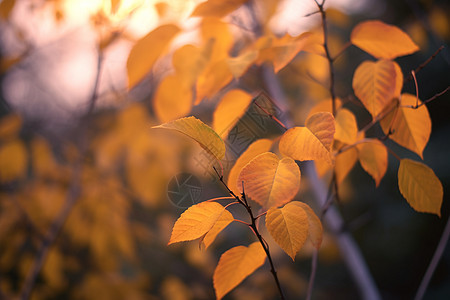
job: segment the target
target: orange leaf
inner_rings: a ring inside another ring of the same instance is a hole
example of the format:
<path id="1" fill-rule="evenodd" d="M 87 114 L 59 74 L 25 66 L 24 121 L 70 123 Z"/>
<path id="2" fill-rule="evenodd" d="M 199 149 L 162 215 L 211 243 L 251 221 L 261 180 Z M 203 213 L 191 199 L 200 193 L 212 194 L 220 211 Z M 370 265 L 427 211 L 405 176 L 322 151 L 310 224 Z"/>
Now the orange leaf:
<path id="1" fill-rule="evenodd" d="M 305 211 L 302 206 L 296 205 L 297 201 L 286 204 L 283 208 L 272 208 L 268 210 L 266 217 L 266 227 L 272 237 L 283 250 L 294 260 L 297 253 L 302 247 L 307 239 L 309 226 L 307 213 Z"/>
<path id="2" fill-rule="evenodd" d="M 348 149 L 345 151 L 338 154 L 335 159 L 335 168 L 336 180 L 338 185 L 342 183 L 342 182 L 354 166 L 356 162 L 358 157 L 358 153 L 356 147 L 351 147 L 353 148 Z"/>
<path id="3" fill-rule="evenodd" d="M 204 98 L 211 98 L 233 79 L 233 76 L 226 60 L 225 59 L 219 61 L 213 65 L 208 66 L 203 73 L 199 76 L 196 89 L 197 91 L 197 96 L 195 102 L 196 105 L 200 103 Z"/>
<path id="4" fill-rule="evenodd" d="M 412 41 L 408 35 L 399 28 L 395 26 L 386 24 L 378 20 L 373 20 L 371 21 L 366 21 L 359 24 L 353 29 L 350 39 L 353 44 L 368 53 L 377 58 L 393 59 L 400 56 L 411 54 L 419 50 L 418 46 Z"/>
<path id="5" fill-rule="evenodd" d="M 233 44 L 233 36 L 230 31 L 229 26 L 226 22 L 224 22 L 217 18 L 211 17 L 206 17 L 202 20 L 201 27 L 201 34 L 203 41 L 205 45 L 209 44 L 212 39 L 212 48 L 211 59 L 210 64 L 212 65 L 221 60 L 228 58 L 228 54 Z"/>
<path id="6" fill-rule="evenodd" d="M 321 112 L 310 116 L 306 121 L 306 127 L 294 127 L 285 132 L 281 138 L 279 145 L 280 152 L 284 155 L 300 161 L 309 160 L 323 160 L 332 165 L 334 158 L 330 152 L 334 134 L 335 132 L 335 123 L 332 114 L 327 112 Z"/>
<path id="7" fill-rule="evenodd" d="M 5 183 L 21 178 L 26 174 L 27 168 L 27 160 L 28 160 L 26 148 L 24 144 L 20 139 L 14 139 L 6 143 L 0 145 L 0 182 Z"/>
<path id="8" fill-rule="evenodd" d="M 257 269 L 264 264 L 266 255 L 262 247 L 259 242 L 255 242 L 248 246 L 250 247 L 240 246 L 232 248 L 223 253 L 215 270 L 213 276 L 213 283 L 217 299 L 220 300 L 229 292 L 242 282 L 245 278 L 251 274 Z"/>
<path id="9" fill-rule="evenodd" d="M 153 103 L 156 115 L 161 122 L 168 122 L 186 115 L 191 111 L 193 98 L 192 89 L 183 79 L 183 78 L 177 75 L 168 75 L 159 84 L 155 93 Z"/>
<path id="10" fill-rule="evenodd" d="M 393 62 L 395 68 L 396 76 L 396 80 L 393 97 L 397 97 L 396 98 L 400 97 L 403 86 L 403 74 L 401 69 L 399 65 L 394 61 Z"/>
<path id="11" fill-rule="evenodd" d="M 240 156 L 230 171 L 228 178 L 227 184 L 232 191 L 237 194 L 239 190 L 237 187 L 237 180 L 242 168 L 246 165 L 254 158 L 258 155 L 269 151 L 273 143 L 270 139 L 261 139 L 252 143 Z"/>
<path id="12" fill-rule="evenodd" d="M 210 231 L 224 212 L 225 208 L 217 202 L 202 202 L 188 208 L 177 220 L 173 228 L 170 240 L 168 245 L 178 242 L 194 240 L 201 237 Z"/>
<path id="13" fill-rule="evenodd" d="M 152 68 L 156 60 L 161 56 L 168 46 L 170 42 L 180 30 L 176 25 L 170 24 L 160 26 L 146 35 L 138 41 L 131 50 L 127 62 L 128 88 L 130 89 L 135 86 Z"/>
<path id="14" fill-rule="evenodd" d="M 377 186 L 379 185 L 380 181 L 384 176 L 386 172 L 387 168 L 388 160 L 388 153 L 386 147 L 383 143 L 376 139 L 371 139 L 370 141 L 363 143 L 357 145 L 358 152 L 358 156 L 360 163 L 364 170 L 372 176 Z"/>
<path id="15" fill-rule="evenodd" d="M 352 85 L 356 96 L 361 100 L 365 107 L 373 117 L 377 116 L 391 101 L 393 99 L 396 88 L 396 71 L 394 63 L 388 60 L 380 60 L 376 62 L 365 61 L 359 65 L 354 74 Z"/>
<path id="16" fill-rule="evenodd" d="M 416 109 L 402 106 L 415 106 L 417 101 L 415 96 L 410 94 L 401 94 L 401 107 L 387 115 L 380 123 L 385 134 L 389 133 L 390 125 L 394 132 L 388 137 L 400 145 L 418 154 L 423 159 L 423 151 L 429 139 L 431 132 L 431 120 L 426 106 L 424 105 Z M 419 105 L 421 102 L 419 99 Z M 396 118 L 393 121 L 392 118 Z"/>
<path id="17" fill-rule="evenodd" d="M 173 54 L 172 62 L 176 72 L 183 80 L 179 82 L 184 82 L 188 87 L 194 84 L 197 78 L 205 67 L 208 61 L 211 49 L 210 49 L 212 44 L 207 44 L 203 50 L 193 45 L 185 45 L 175 51 Z"/>
<path id="18" fill-rule="evenodd" d="M 258 52 L 256 51 L 248 51 L 236 57 L 231 57 L 227 59 L 227 63 L 232 74 L 234 78 L 238 78 L 242 76 L 256 59 L 258 56 Z"/>
<path id="19" fill-rule="evenodd" d="M 239 120 L 245 113 L 248 107 L 252 100 L 252 96 L 246 92 L 238 89 L 234 89 L 227 92 L 222 98 L 216 108 L 213 115 L 213 129 L 220 134 L 221 138 L 226 138 L 229 132 Z"/>
<path id="20" fill-rule="evenodd" d="M 200 242 L 200 244 L 201 248 L 205 250 L 212 244 L 219 233 L 227 227 L 230 223 L 234 221 L 234 217 L 233 216 L 229 211 L 225 209 L 221 215 L 210 230 L 204 235 Z"/>
<path id="21" fill-rule="evenodd" d="M 335 118 L 336 124 L 336 131 L 334 136 L 334 140 L 335 139 L 347 144 L 352 144 L 356 142 L 358 129 L 356 119 L 352 112 L 344 108 L 338 111 Z"/>
<path id="22" fill-rule="evenodd" d="M 257 156 L 246 165 L 242 170 L 238 178 L 237 189 L 243 193 L 241 182 L 244 182 L 245 193 L 258 203 L 265 208 L 276 207 L 284 204 L 292 200 L 299 190 L 301 174 L 297 164 L 291 158 L 287 157 L 279 160 L 278 156 L 271 152 L 267 152 Z"/>
<path id="23" fill-rule="evenodd" d="M 159 128 L 173 130 L 180 132 L 195 140 L 198 143 L 207 151 L 213 155 L 219 160 L 223 158 L 225 154 L 225 145 L 223 141 L 217 133 L 207 125 L 195 117 L 191 116 L 191 117 L 182 118 L 174 121 L 157 126 L 152 127 L 155 128 Z"/>
<path id="24" fill-rule="evenodd" d="M 332 100 L 330 97 L 329 99 L 323 100 L 318 103 L 312 107 L 308 114 L 308 117 L 316 113 L 321 112 L 327 112 L 332 113 Z M 338 109 L 342 106 L 342 102 L 340 98 L 337 98 L 335 99 L 336 103 L 336 109 Z"/>
<path id="25" fill-rule="evenodd" d="M 195 9 L 191 16 L 208 17 L 216 17 L 220 18 L 230 13 L 240 7 L 244 3 L 249 0 L 208 0 L 208 1 L 200 3 Z"/>
<path id="26" fill-rule="evenodd" d="M 440 217 L 441 216 L 440 212 L 443 199 L 443 188 L 439 179 L 429 167 L 419 162 L 408 159 L 401 159 L 398 174 L 398 180 L 399 190 L 413 209 L 419 212 L 423 212 L 436 214 Z"/>
<path id="27" fill-rule="evenodd" d="M 319 249 L 321 245 L 323 236 L 323 229 L 322 224 L 320 220 L 316 214 L 314 212 L 306 203 L 298 201 L 294 201 L 290 203 L 288 204 L 290 204 L 298 206 L 304 209 L 305 213 L 307 214 L 308 220 L 308 236 L 311 241 L 313 245 L 316 249 Z"/>

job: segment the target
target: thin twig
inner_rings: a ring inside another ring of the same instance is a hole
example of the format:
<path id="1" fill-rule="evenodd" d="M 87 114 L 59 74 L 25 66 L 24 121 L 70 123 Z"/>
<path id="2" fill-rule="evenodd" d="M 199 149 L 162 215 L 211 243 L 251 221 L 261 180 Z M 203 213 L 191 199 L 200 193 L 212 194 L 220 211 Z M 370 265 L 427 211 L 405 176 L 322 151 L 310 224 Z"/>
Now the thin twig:
<path id="1" fill-rule="evenodd" d="M 450 90 L 450 86 L 447 86 L 444 90 L 436 94 L 430 98 L 420 103 L 415 105 L 416 106 L 406 105 L 400 107 L 403 107 L 409 108 L 416 109 L 430 102 L 435 100 L 437 98 L 441 96 Z"/>
<path id="2" fill-rule="evenodd" d="M 420 71 L 438 55 L 445 47 L 443 45 L 439 47 L 432 56 L 431 56 L 424 62 L 415 69 L 414 72 L 416 74 Z M 410 74 L 405 80 L 405 82 L 413 79 L 413 76 L 411 72 Z"/>
<path id="3" fill-rule="evenodd" d="M 422 299 L 425 293 L 431 279 L 440 260 L 445 249 L 450 236 L 450 215 L 446 225 L 444 232 L 443 232 L 435 252 L 431 261 L 424 276 L 418 289 L 414 299 L 418 300 Z"/>

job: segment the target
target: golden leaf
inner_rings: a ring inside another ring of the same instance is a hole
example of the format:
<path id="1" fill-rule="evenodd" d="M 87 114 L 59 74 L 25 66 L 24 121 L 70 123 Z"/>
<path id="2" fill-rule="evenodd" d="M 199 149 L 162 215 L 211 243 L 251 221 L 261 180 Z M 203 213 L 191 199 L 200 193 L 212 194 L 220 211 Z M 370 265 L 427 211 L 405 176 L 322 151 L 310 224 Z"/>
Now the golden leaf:
<path id="1" fill-rule="evenodd" d="M 246 165 L 242 170 L 238 178 L 237 187 L 240 192 L 243 192 L 241 181 L 244 183 L 245 193 L 262 206 L 268 208 L 280 206 L 292 200 L 299 190 L 301 175 L 300 170 L 294 160 L 288 157 L 279 160 L 278 156 L 271 152 L 267 152 L 257 156 Z"/>
<path id="2" fill-rule="evenodd" d="M 213 128 L 222 138 L 226 138 L 229 132 L 239 120 L 245 113 L 248 107 L 252 100 L 252 96 L 246 92 L 238 89 L 234 89 L 227 92 L 222 98 L 216 108 L 213 115 Z"/>
<path id="3" fill-rule="evenodd" d="M 6 183 L 15 180 L 19 179 L 25 176 L 27 169 L 27 163 L 28 157 L 26 149 L 24 143 L 18 139 L 14 139 L 4 144 L 0 145 L 0 183 Z"/>
<path id="4" fill-rule="evenodd" d="M 440 218 L 441 214 L 441 207 L 443 199 L 443 188 L 439 179 L 429 167 L 419 162 L 408 159 L 401 159 L 398 174 L 398 180 L 399 190 L 413 209 L 419 212 L 423 212 L 437 214 Z"/>
<path id="5" fill-rule="evenodd" d="M 415 106 L 417 102 L 418 104 L 422 103 L 419 99 L 418 103 L 415 96 L 410 94 L 401 94 L 401 107 L 393 111 L 380 121 L 380 124 L 385 134 L 388 134 L 390 129 L 394 131 L 388 137 L 397 143 L 413 152 L 417 153 L 423 159 L 423 151 L 429 139 L 431 132 L 431 121 L 427 107 L 423 105 L 416 109 L 403 106 Z"/>
<path id="6" fill-rule="evenodd" d="M 254 242 L 247 247 L 245 246 L 238 246 L 230 249 L 223 253 L 215 270 L 213 276 L 213 282 L 217 300 L 221 300 L 226 294 L 240 284 L 243 280 L 257 269 L 264 264 L 266 255 L 264 250 L 259 242 Z"/>
<path id="7" fill-rule="evenodd" d="M 190 87 L 194 84 L 197 78 L 205 67 L 209 59 L 212 43 L 208 43 L 203 49 L 201 49 L 193 45 L 185 45 L 175 51 L 172 58 L 172 62 L 176 72 L 178 76 L 182 78 L 184 84 Z"/>
<path id="8" fill-rule="evenodd" d="M 353 44 L 368 53 L 377 58 L 393 59 L 400 56 L 411 54 L 419 50 L 418 46 L 413 42 L 407 34 L 398 27 L 384 23 L 378 20 L 372 20 L 359 23 L 352 31 L 350 39 Z"/>
<path id="9" fill-rule="evenodd" d="M 161 56 L 168 46 L 170 42 L 180 30 L 176 25 L 170 24 L 166 24 L 158 27 L 139 40 L 137 42 L 131 50 L 127 62 L 128 88 L 130 89 L 135 86 L 152 68 L 156 60 Z"/>
<path id="10" fill-rule="evenodd" d="M 345 151 L 338 154 L 335 159 L 335 168 L 336 180 L 338 185 L 342 183 L 342 182 L 354 166 L 358 158 L 358 153 L 356 147 L 351 147 L 353 148 L 348 149 Z"/>
<path id="11" fill-rule="evenodd" d="M 322 224 L 320 220 L 316 214 L 314 212 L 306 203 L 298 201 L 294 201 L 289 204 L 292 204 L 300 207 L 303 208 L 308 218 L 308 236 L 311 241 L 313 245 L 316 249 L 319 249 L 321 245 L 323 236 L 323 229 Z"/>
<path id="12" fill-rule="evenodd" d="M 195 105 L 199 104 L 204 98 L 211 98 L 215 95 L 227 84 L 233 79 L 233 76 L 226 60 L 225 59 L 219 61 L 216 63 L 207 67 L 204 71 L 199 77 L 197 82 L 196 91 L 197 97 L 196 95 Z"/>
<path id="13" fill-rule="evenodd" d="M 201 248 L 205 250 L 212 244 L 219 233 L 225 229 L 228 225 L 234 221 L 234 217 L 233 216 L 229 211 L 225 209 L 221 215 L 210 230 L 203 236 L 200 242 L 200 244 Z"/>
<path id="14" fill-rule="evenodd" d="M 189 113 L 192 107 L 193 98 L 192 89 L 182 77 L 177 75 L 168 75 L 161 81 L 156 90 L 153 102 L 155 113 L 161 122 L 168 122 L 186 115 Z"/>
<path id="15" fill-rule="evenodd" d="M 256 51 L 248 51 L 235 57 L 231 57 L 227 59 L 228 66 L 234 78 L 238 78 L 242 76 L 256 59 L 258 56 L 258 52 Z"/>
<path id="16" fill-rule="evenodd" d="M 300 161 L 309 160 L 323 160 L 332 165 L 335 160 L 330 152 L 335 130 L 335 123 L 332 114 L 327 112 L 322 112 L 311 115 L 306 122 L 306 127 L 294 127 L 285 132 L 281 138 L 279 145 L 280 152 L 284 155 Z"/>
<path id="17" fill-rule="evenodd" d="M 371 139 L 370 141 L 363 143 L 357 145 L 358 153 L 358 157 L 361 165 L 364 170 L 371 175 L 375 182 L 377 187 L 379 185 L 380 181 L 384 176 L 387 170 L 388 160 L 388 153 L 385 145 L 377 139 Z"/>
<path id="18" fill-rule="evenodd" d="M 316 113 L 321 112 L 327 112 L 332 113 L 332 99 L 330 98 L 328 99 L 322 100 L 312 107 L 308 114 L 308 117 Z M 338 109 L 342 106 L 342 102 L 340 98 L 337 98 L 335 99 L 336 103 L 336 109 Z"/>
<path id="19" fill-rule="evenodd" d="M 338 111 L 335 118 L 336 124 L 336 131 L 334 136 L 334 140 L 335 139 L 347 144 L 352 144 L 356 142 L 358 130 L 357 125 L 356 119 L 353 113 L 347 109 L 343 108 Z"/>
<path id="20" fill-rule="evenodd" d="M 309 223 L 308 222 L 308 217 L 305 211 L 301 206 L 297 205 L 297 201 L 286 204 L 283 208 L 272 208 L 268 210 L 266 217 L 266 227 L 272 237 L 283 250 L 294 260 L 297 253 L 303 246 L 308 236 Z"/>
<path id="21" fill-rule="evenodd" d="M 377 116 L 391 101 L 394 97 L 394 93 L 396 92 L 396 69 L 394 63 L 388 60 L 380 60 L 376 62 L 365 61 L 359 65 L 354 74 L 352 85 L 356 96 L 361 100 L 365 107 L 373 117 Z"/>
<path id="22" fill-rule="evenodd" d="M 237 186 L 237 180 L 240 173 L 243 167 L 248 164 L 251 160 L 260 154 L 264 153 L 269 151 L 274 141 L 267 139 L 259 139 L 251 144 L 240 156 L 230 171 L 227 182 L 228 187 L 236 194 L 240 191 Z"/>
<path id="23" fill-rule="evenodd" d="M 174 121 L 157 126 L 152 127 L 155 128 L 160 128 L 174 130 L 182 133 L 193 139 L 203 147 L 207 151 L 213 155 L 219 160 L 223 158 L 225 154 L 225 145 L 223 141 L 217 133 L 207 125 L 195 117 L 191 116 L 191 117 L 182 118 Z"/>
<path id="24" fill-rule="evenodd" d="M 240 7 L 244 3 L 249 0 L 209 0 L 198 4 L 191 15 L 191 16 L 206 17 L 216 17 L 220 18 L 230 13 Z"/>
<path id="25" fill-rule="evenodd" d="M 177 220 L 173 228 L 170 240 L 168 245 L 178 242 L 194 240 L 203 236 L 212 228 L 221 216 L 225 209 L 223 206 L 216 202 L 202 202 L 188 208 Z"/>
<path id="26" fill-rule="evenodd" d="M 396 98 L 400 97 L 403 86 L 403 74 L 401 69 L 399 65 L 394 61 L 393 62 L 394 66 L 396 75 L 396 80 L 393 97 L 397 97 Z"/>

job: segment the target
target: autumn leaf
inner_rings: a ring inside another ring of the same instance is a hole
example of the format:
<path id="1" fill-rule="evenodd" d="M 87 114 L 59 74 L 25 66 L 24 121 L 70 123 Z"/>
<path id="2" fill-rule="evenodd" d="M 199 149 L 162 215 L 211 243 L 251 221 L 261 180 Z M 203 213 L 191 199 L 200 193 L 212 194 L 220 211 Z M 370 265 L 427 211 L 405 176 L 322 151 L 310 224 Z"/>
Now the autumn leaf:
<path id="1" fill-rule="evenodd" d="M 223 141 L 217 133 L 207 125 L 195 117 L 191 116 L 191 117 L 182 118 L 174 121 L 157 126 L 151 128 L 158 128 L 174 130 L 182 133 L 193 139 L 203 147 L 207 151 L 213 155 L 219 160 L 223 158 L 225 154 L 225 145 Z"/>
<path id="2" fill-rule="evenodd" d="M 174 226 L 172 232 L 168 245 L 178 242 L 193 240 L 199 238 L 208 233 L 225 211 L 225 207 L 216 202 L 201 202 L 201 203 L 191 206 L 179 217 Z"/>
<path id="3" fill-rule="evenodd" d="M 155 113 L 161 122 L 168 122 L 186 115 L 191 111 L 193 99 L 192 87 L 186 84 L 186 82 L 183 77 L 176 75 L 168 75 L 162 80 L 158 86 L 153 100 L 153 104 L 155 111 Z"/>
<path id="4" fill-rule="evenodd" d="M 0 144 L 0 182 L 5 183 L 22 178 L 26 174 L 28 157 L 25 145 L 20 139 L 14 139 L 4 144 Z"/>
<path id="5" fill-rule="evenodd" d="M 360 22 L 352 31 L 350 39 L 352 44 L 356 46 L 377 58 L 393 59 L 400 56 L 411 54 L 419 50 L 418 46 L 413 42 L 407 34 L 398 27 L 384 23 L 378 20 Z"/>
<path id="6" fill-rule="evenodd" d="M 377 139 L 370 139 L 370 141 L 359 144 L 356 146 L 358 150 L 358 156 L 361 166 L 375 181 L 377 187 L 384 176 L 387 170 L 388 160 L 388 154 L 386 146 L 381 142 Z"/>
<path id="7" fill-rule="evenodd" d="M 233 79 L 233 75 L 229 67 L 226 59 L 223 59 L 214 64 L 207 67 L 204 71 L 199 77 L 197 81 L 196 89 L 197 97 L 196 95 L 195 105 L 199 104 L 203 99 L 207 98 L 207 99 L 211 98 L 215 95 L 227 84 Z"/>
<path id="8" fill-rule="evenodd" d="M 225 209 L 221 215 L 217 220 L 211 229 L 201 238 L 200 243 L 200 248 L 204 249 L 205 250 L 212 244 L 219 233 L 225 229 L 228 225 L 234 221 L 234 217 L 233 216 L 229 211 Z"/>
<path id="9" fill-rule="evenodd" d="M 372 116 L 373 117 L 377 116 L 391 101 L 394 97 L 394 94 L 396 90 L 396 69 L 394 63 L 388 60 L 380 60 L 376 62 L 368 61 L 361 63 L 355 71 L 352 84 L 355 94 L 361 101 Z"/>
<path id="10" fill-rule="evenodd" d="M 400 192 L 414 210 L 421 212 L 432 213 L 441 216 L 441 207 L 443 199 L 443 188 L 439 179 L 429 167 L 419 162 L 408 159 L 401 159 L 398 174 L 398 183 Z"/>
<path id="11" fill-rule="evenodd" d="M 158 27 L 139 40 L 137 42 L 131 50 L 127 62 L 128 88 L 130 89 L 135 86 L 151 69 L 156 60 L 161 56 L 168 46 L 170 42 L 180 30 L 180 28 L 172 24 L 166 24 Z"/>
<path id="12" fill-rule="evenodd" d="M 237 180 L 240 173 L 243 167 L 248 164 L 251 160 L 260 154 L 264 153 L 269 151 L 274 141 L 267 139 L 259 139 L 251 144 L 239 157 L 229 173 L 227 184 L 231 190 L 237 194 L 239 190 L 237 186 Z"/>
<path id="13" fill-rule="evenodd" d="M 347 109 L 343 108 L 338 111 L 335 118 L 336 124 L 336 131 L 334 136 L 334 140 L 335 139 L 347 144 L 352 144 L 356 142 L 358 130 L 357 125 L 356 119 L 353 113 Z"/>
<path id="14" fill-rule="evenodd" d="M 316 249 L 319 249 L 321 245 L 323 236 L 323 229 L 322 224 L 320 220 L 316 214 L 314 212 L 306 203 L 298 201 L 293 201 L 292 204 L 300 207 L 303 208 L 308 218 L 308 236 L 311 242 Z"/>
<path id="15" fill-rule="evenodd" d="M 226 138 L 229 132 L 239 120 L 245 113 L 248 107 L 252 100 L 252 96 L 246 92 L 238 89 L 234 89 L 227 92 L 222 98 L 216 108 L 213 115 L 213 129 L 220 134 L 222 138 Z"/>
<path id="16" fill-rule="evenodd" d="M 259 242 L 254 242 L 247 247 L 245 246 L 238 246 L 230 249 L 223 253 L 215 270 L 213 276 L 213 283 L 217 299 L 220 300 L 229 292 L 242 282 L 245 278 L 251 274 L 257 269 L 264 264 L 266 256 L 264 250 Z"/>
<path id="17" fill-rule="evenodd" d="M 190 87 L 193 86 L 198 77 L 201 73 L 207 64 L 211 54 L 212 48 L 212 42 L 206 44 L 201 48 L 197 47 L 193 45 L 185 45 L 178 49 L 173 53 L 172 62 L 177 75 L 181 77 L 185 85 Z"/>
<path id="18" fill-rule="evenodd" d="M 400 97 L 403 86 L 403 74 L 401 69 L 399 65 L 394 61 L 393 62 L 394 66 L 396 75 L 395 77 L 396 79 L 393 97 L 398 98 Z"/>
<path id="19" fill-rule="evenodd" d="M 208 1 L 200 3 L 194 10 L 191 16 L 208 17 L 216 17 L 220 18 L 230 13 L 240 7 L 244 3 L 249 0 L 208 0 Z"/>
<path id="20" fill-rule="evenodd" d="M 256 51 L 247 51 L 235 57 L 231 57 L 226 60 L 227 63 L 230 71 L 232 73 L 233 77 L 237 79 L 243 75 L 251 65 L 257 58 L 258 56 L 258 52 Z"/>
<path id="21" fill-rule="evenodd" d="M 358 159 L 358 153 L 356 147 L 351 147 L 353 148 L 348 149 L 345 151 L 338 154 L 335 159 L 335 169 L 336 181 L 338 185 L 340 185 L 352 169 L 357 161 Z"/>
<path id="22" fill-rule="evenodd" d="M 312 107 L 308 114 L 308 118 L 314 114 L 320 112 L 327 112 L 332 113 L 332 99 L 330 98 L 321 101 Z M 336 98 L 335 101 L 336 109 L 338 109 L 342 106 L 342 102 L 340 98 Z"/>
<path id="23" fill-rule="evenodd" d="M 429 139 L 431 132 L 431 121 L 427 107 L 423 105 L 415 109 L 406 106 L 413 106 L 423 103 L 419 100 L 417 103 L 417 99 L 414 95 L 408 94 L 402 94 L 401 97 L 400 107 L 389 114 L 379 122 L 385 134 L 389 133 L 390 129 L 393 129 L 389 136 L 390 139 L 413 152 L 417 153 L 423 159 L 423 151 Z"/>
<path id="24" fill-rule="evenodd" d="M 297 253 L 303 246 L 308 236 L 308 227 L 309 229 L 308 217 L 304 209 L 296 204 L 297 201 L 286 204 L 283 208 L 272 208 L 267 211 L 266 220 L 266 227 L 272 237 L 283 250 L 294 260 Z"/>
<path id="25" fill-rule="evenodd" d="M 306 127 L 294 127 L 285 132 L 281 138 L 279 145 L 280 152 L 284 155 L 300 161 L 309 160 L 323 160 L 330 164 L 333 164 L 334 159 L 331 153 L 331 145 L 335 131 L 335 122 L 331 113 L 325 112 L 320 112 L 310 116 L 306 122 Z"/>
<path id="26" fill-rule="evenodd" d="M 242 193 L 243 189 L 241 182 L 243 181 L 245 193 L 262 206 L 268 208 L 280 206 L 292 200 L 299 190 L 301 175 L 297 164 L 291 158 L 287 157 L 280 160 L 276 154 L 270 152 L 266 152 L 257 156 L 246 165 L 242 170 L 238 178 L 237 185 L 238 190 Z"/>

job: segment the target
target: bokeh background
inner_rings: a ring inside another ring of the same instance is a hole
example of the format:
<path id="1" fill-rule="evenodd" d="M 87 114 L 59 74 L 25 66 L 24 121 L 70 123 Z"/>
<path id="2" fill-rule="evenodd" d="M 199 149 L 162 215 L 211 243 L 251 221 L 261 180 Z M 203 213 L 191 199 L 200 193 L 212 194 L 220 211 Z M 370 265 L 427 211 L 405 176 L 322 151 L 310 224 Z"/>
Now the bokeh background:
<path id="1" fill-rule="evenodd" d="M 170 194 L 172 179 L 182 173 L 191 174 L 196 191 L 184 190 L 194 202 L 227 195 L 214 173 L 201 148 L 184 137 L 150 129 L 162 121 L 155 112 L 153 100 L 158 81 L 172 69 L 170 52 L 161 58 L 141 83 L 128 91 L 126 64 L 130 50 L 137 40 L 161 24 L 176 22 L 183 28 L 183 34 L 172 43 L 171 50 L 198 41 L 198 20 L 189 16 L 199 1 L 148 1 L 2 0 L 0 7 L 0 299 L 31 295 L 31 299 L 213 299 L 212 275 L 221 253 L 236 245 L 248 245 L 255 238 L 240 224 L 232 224 L 207 251 L 201 251 L 196 241 L 167 247 L 172 225 L 188 205 Z M 433 169 L 445 187 L 441 217 L 415 212 L 400 195 L 397 185 L 398 161 L 390 155 L 388 171 L 378 188 L 358 164 L 340 187 L 338 208 L 345 222 L 342 230 L 351 233 L 357 242 L 383 299 L 408 299 L 414 296 L 438 243 L 450 213 L 447 191 L 450 187 L 450 97 L 448 93 L 427 104 L 434 128 L 424 154 L 424 163 Z M 348 41 L 351 30 L 359 21 L 376 18 L 402 28 L 420 47 L 420 52 L 396 60 L 406 75 L 435 53 L 440 46 L 446 47 L 417 74 L 420 97 L 424 101 L 447 87 L 450 82 L 450 26 L 448 1 L 420 0 L 385 1 L 379 0 L 329 0 L 326 4 L 331 48 L 336 53 Z M 276 75 L 287 102 L 270 108 L 292 124 L 302 125 L 312 106 L 329 96 L 327 88 L 320 84 L 328 79 L 328 63 L 320 56 L 302 52 Z M 333 233 L 326 230 L 318 267 L 313 299 L 358 299 L 360 295 L 336 244 Z M 268 26 L 277 35 L 298 35 L 307 30 L 318 30 L 320 22 L 319 14 L 307 15 L 318 10 L 314 1 L 287 0 L 273 2 L 276 8 Z M 271 248 L 283 287 L 289 300 L 305 296 L 311 267 L 311 247 L 305 246 L 294 263 L 272 242 Z M 360 127 L 370 121 L 369 114 L 362 109 L 351 88 L 352 73 L 361 61 L 372 58 L 355 47 L 349 47 L 336 61 L 336 91 L 346 107 L 356 113 Z M 277 299 L 277 293 L 266 264 L 225 298 L 230 299 Z M 425 299 L 447 299 L 450 295 L 450 252 L 447 248 L 426 293 Z M 226 18 L 238 44 L 252 29 L 247 5 Z M 234 85 L 251 93 L 269 89 L 258 66 L 250 68 Z M 190 113 L 209 123 L 221 94 L 193 107 Z M 282 131 L 270 118 L 261 114 L 263 130 L 254 129 L 247 140 L 275 136 Z M 297 199 L 306 202 L 320 211 L 305 177 Z M 246 144 L 235 143 L 230 136 L 226 144 L 234 150 L 228 154 L 225 167 L 229 169 Z M 388 141 L 389 146 L 399 155 L 419 160 L 418 156 Z M 415 94 L 414 81 L 405 82 L 404 91 Z M 240 123 L 258 112 L 251 107 Z M 246 217 L 237 208 L 234 216 Z M 379 128 L 374 128 L 372 135 L 380 134 Z"/>

